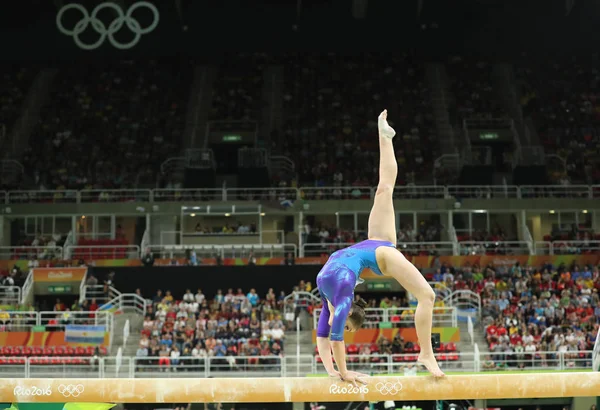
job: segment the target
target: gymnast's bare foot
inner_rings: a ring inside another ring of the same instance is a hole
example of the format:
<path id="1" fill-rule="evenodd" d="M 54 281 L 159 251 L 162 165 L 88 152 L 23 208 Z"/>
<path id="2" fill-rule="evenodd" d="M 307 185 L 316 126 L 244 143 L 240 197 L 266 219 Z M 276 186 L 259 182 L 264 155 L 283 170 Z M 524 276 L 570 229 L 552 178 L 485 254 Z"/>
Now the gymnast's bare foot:
<path id="1" fill-rule="evenodd" d="M 432 375 L 432 376 L 437 378 L 446 376 L 445 375 L 440 368 L 434 356 L 432 355 L 420 354 L 417 360 L 417 364 L 424 366 Z"/>
<path id="2" fill-rule="evenodd" d="M 394 129 L 390 126 L 389 125 L 387 121 L 387 110 L 384 110 L 380 115 L 378 118 L 378 128 L 380 136 L 383 136 L 387 138 L 392 139 L 395 135 L 396 133 Z"/>

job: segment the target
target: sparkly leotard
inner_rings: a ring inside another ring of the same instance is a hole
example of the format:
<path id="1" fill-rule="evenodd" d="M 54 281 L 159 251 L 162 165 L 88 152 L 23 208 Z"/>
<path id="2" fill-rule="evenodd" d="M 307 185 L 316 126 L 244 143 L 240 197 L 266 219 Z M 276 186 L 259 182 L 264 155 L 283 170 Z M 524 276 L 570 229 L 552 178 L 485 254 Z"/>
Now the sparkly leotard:
<path id="1" fill-rule="evenodd" d="M 338 341 L 343 340 L 345 325 L 354 297 L 354 289 L 357 283 L 360 283 L 360 275 L 365 268 L 370 268 L 375 274 L 383 275 L 377 264 L 375 249 L 381 246 L 396 247 L 393 243 L 387 241 L 367 240 L 344 249 L 334 252 L 319 273 L 316 280 L 318 289 L 324 299 L 323 306 L 318 322 L 317 337 L 327 337 L 331 336 L 331 340 Z M 331 328 L 328 323 L 330 315 L 328 300 L 335 308 L 333 322 Z"/>

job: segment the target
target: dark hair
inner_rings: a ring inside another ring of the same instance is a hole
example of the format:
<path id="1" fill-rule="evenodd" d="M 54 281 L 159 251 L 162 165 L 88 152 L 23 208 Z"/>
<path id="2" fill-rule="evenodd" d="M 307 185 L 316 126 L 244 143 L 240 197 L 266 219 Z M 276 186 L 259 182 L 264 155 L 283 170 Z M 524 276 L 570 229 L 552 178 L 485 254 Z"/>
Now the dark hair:
<path id="1" fill-rule="evenodd" d="M 351 320 L 353 324 L 357 329 L 361 328 L 364 322 L 365 318 L 365 313 L 364 309 L 367 305 L 367 302 L 360 297 L 359 300 L 355 302 L 353 302 L 352 307 L 351 313 L 349 316 L 349 320 Z"/>

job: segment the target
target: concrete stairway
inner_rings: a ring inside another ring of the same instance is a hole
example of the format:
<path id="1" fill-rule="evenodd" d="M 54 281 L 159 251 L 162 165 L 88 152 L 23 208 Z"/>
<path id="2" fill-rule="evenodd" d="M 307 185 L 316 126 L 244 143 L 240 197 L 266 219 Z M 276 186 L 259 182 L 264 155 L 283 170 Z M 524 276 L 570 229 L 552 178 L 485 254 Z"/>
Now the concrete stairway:
<path id="1" fill-rule="evenodd" d="M 285 339 L 284 348 L 287 355 L 295 355 L 297 351 L 297 345 L 300 344 L 300 355 L 309 355 L 313 354 L 314 350 L 314 346 L 312 340 L 312 330 L 305 330 L 298 332 L 291 329 L 286 332 Z"/>
<path id="2" fill-rule="evenodd" d="M 113 343 L 110 353 L 112 356 L 116 355 L 119 347 L 123 347 L 123 352 L 123 356 L 135 356 L 139 343 L 141 330 L 143 326 L 143 316 L 138 313 L 123 313 L 115 315 Z M 123 346 L 123 329 L 127 320 L 130 322 L 130 335 L 126 345 Z"/>
<path id="3" fill-rule="evenodd" d="M 473 353 L 474 349 L 473 345 L 471 343 L 470 337 L 468 333 L 468 328 L 466 322 L 459 322 L 460 334 L 461 340 L 457 346 L 461 353 Z M 489 352 L 488 345 L 483 331 L 478 325 L 474 325 L 474 344 L 477 344 L 481 355 L 485 355 Z"/>

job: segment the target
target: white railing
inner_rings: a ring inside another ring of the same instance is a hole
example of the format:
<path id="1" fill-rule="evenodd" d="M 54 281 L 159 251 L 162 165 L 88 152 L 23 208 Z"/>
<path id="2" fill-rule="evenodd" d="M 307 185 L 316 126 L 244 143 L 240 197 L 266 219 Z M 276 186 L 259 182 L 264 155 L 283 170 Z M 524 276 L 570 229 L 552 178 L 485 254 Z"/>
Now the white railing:
<path id="1" fill-rule="evenodd" d="M 443 300 L 446 306 L 451 306 L 457 309 L 458 320 L 464 322 L 471 318 L 474 322 L 478 322 L 481 311 L 481 298 L 479 294 L 470 290 L 457 290 L 453 292 Z"/>
<path id="2" fill-rule="evenodd" d="M 450 197 L 465 199 L 496 199 L 519 198 L 519 190 L 517 186 L 502 185 L 486 186 L 472 186 L 467 185 L 463 186 L 447 186 L 447 192 Z"/>
<path id="3" fill-rule="evenodd" d="M 104 285 L 86 285 L 85 279 L 81 284 L 80 289 L 80 302 L 83 302 L 85 300 L 90 300 L 94 299 L 98 304 L 103 304 L 116 297 L 121 294 L 115 287 L 109 286 L 106 290 Z"/>
<path id="4" fill-rule="evenodd" d="M 44 326 L 58 330 L 64 330 L 65 327 L 69 325 L 83 325 L 104 326 L 107 332 L 113 332 L 113 316 L 112 312 L 102 311 L 67 311 L 63 312 L 45 311 L 41 311 L 37 313 L 38 326 Z"/>
<path id="5" fill-rule="evenodd" d="M 428 282 L 436 294 L 436 297 L 441 298 L 439 299 L 443 300 L 452 293 L 452 289 L 451 289 L 443 282 L 429 281 L 431 282 Z"/>
<path id="6" fill-rule="evenodd" d="M 67 246 L 65 252 L 70 253 L 73 259 L 83 259 L 87 260 L 100 259 L 136 259 L 140 258 L 140 247 L 137 245 L 120 245 L 116 244 L 114 245 L 101 245 L 79 246 Z"/>
<path id="7" fill-rule="evenodd" d="M 46 259 L 62 259 L 63 251 L 61 247 L 53 246 L 55 247 L 43 246 L 2 246 L 0 249 L 0 260 L 12 260 L 16 259 L 25 260 L 32 260 L 37 259 L 41 260 Z"/>
<path id="8" fill-rule="evenodd" d="M 80 303 L 87 299 L 87 291 L 89 287 L 90 286 L 86 285 L 88 277 L 88 272 L 86 269 L 86 271 L 83 278 L 80 283 L 79 292 L 79 301 Z"/>
<path id="9" fill-rule="evenodd" d="M 17 286 L 0 286 L 0 304 L 3 305 L 10 305 L 10 306 L 19 304 L 22 298 L 21 288 Z"/>
<path id="10" fill-rule="evenodd" d="M 150 202 L 152 197 L 152 190 L 128 189 L 119 189 L 117 190 L 83 190 L 78 192 L 79 196 L 79 202 L 84 203 L 91 203 L 96 202 L 100 203 L 115 202 Z"/>
<path id="11" fill-rule="evenodd" d="M 297 199 L 312 200 L 333 200 L 356 199 L 372 199 L 374 195 L 374 188 L 365 186 L 361 187 L 351 187 L 307 187 L 298 189 Z"/>
<path id="12" fill-rule="evenodd" d="M 267 188 L 240 189 L 236 188 L 196 189 L 115 190 L 9 191 L 0 191 L 0 201 L 6 204 L 41 203 L 84 203 L 107 202 L 169 202 L 198 201 L 229 201 L 288 200 L 309 199 L 315 200 L 372 199 L 377 188 L 368 186 L 360 187 L 345 186 L 337 187 Z M 474 186 L 429 186 L 408 185 L 395 187 L 394 199 L 448 199 L 456 197 L 465 198 L 497 199 L 506 198 L 600 198 L 600 185 L 530 185 L 526 186 L 504 185 Z"/>
<path id="13" fill-rule="evenodd" d="M 129 319 L 127 319 L 123 328 L 123 342 L 122 346 L 125 347 L 130 334 L 130 323 Z"/>
<path id="14" fill-rule="evenodd" d="M 471 316 L 467 317 L 467 331 L 470 338 L 471 345 L 475 344 L 474 343 L 474 327 L 473 322 Z"/>
<path id="15" fill-rule="evenodd" d="M 45 311 L 32 311 L 28 312 L 16 311 L 3 311 L 0 317 L 0 325 L 5 326 L 6 330 L 14 331 L 17 329 L 24 329 L 36 326 L 43 326 L 57 330 L 62 330 L 69 325 L 84 325 L 105 326 L 107 331 L 112 331 L 113 317 L 112 312 L 90 311 L 67 311 L 63 312 Z"/>
<path id="16" fill-rule="evenodd" d="M 206 357 L 146 357 L 44 356 L 27 357 L 21 356 L 0 356 L 0 376 L 5 377 L 27 378 L 32 377 L 59 378 L 99 378 L 106 377 L 129 378 L 236 377 L 299 377 L 317 373 L 324 374 L 324 369 L 317 355 L 283 356 L 238 356 Z M 482 358 L 476 345 L 474 353 L 458 352 L 444 352 L 435 354 L 441 368 L 446 371 L 463 372 L 470 372 L 506 370 L 592 370 L 592 351 L 566 352 L 507 353 L 491 353 Z M 374 374 L 382 374 L 415 372 L 418 351 L 409 353 L 397 354 L 347 354 L 347 369 Z"/>
<path id="17" fill-rule="evenodd" d="M 455 227 L 454 226 L 450 226 L 448 230 L 448 234 L 450 239 L 453 244 L 453 255 L 459 255 L 460 250 L 459 245 L 458 239 Z"/>
<path id="18" fill-rule="evenodd" d="M 535 242 L 535 251 L 537 255 L 549 255 L 572 254 L 576 254 L 595 253 L 600 252 L 600 241 L 596 240 L 580 241 L 566 241 L 558 240 L 560 241 L 547 242 L 541 241 Z"/>
<path id="19" fill-rule="evenodd" d="M 451 242 L 402 242 L 397 245 L 397 249 L 404 253 L 412 255 L 420 254 L 427 255 L 452 255 L 454 250 L 454 244 Z M 356 243 L 331 243 L 326 242 L 322 243 L 304 243 L 302 246 L 303 255 L 308 256 L 317 256 L 325 254 L 330 254 L 338 250 L 354 245 Z"/>
<path id="20" fill-rule="evenodd" d="M 461 241 L 459 245 L 461 255 L 483 255 L 491 253 L 505 255 L 528 255 L 530 249 L 529 242 L 521 241 Z"/>
<path id="21" fill-rule="evenodd" d="M 136 294 L 130 293 L 122 293 L 114 289 L 116 296 L 101 306 L 100 305 L 99 310 L 105 310 L 109 311 L 115 309 L 122 312 L 132 312 L 140 314 L 145 316 L 147 309 L 147 303 L 146 299 Z"/>
<path id="22" fill-rule="evenodd" d="M 533 238 L 527 225 L 524 220 L 523 222 L 522 220 L 522 231 L 523 235 L 522 235 L 527 243 L 530 255 L 535 255 L 535 244 Z"/>
<path id="23" fill-rule="evenodd" d="M 3 331 L 30 331 L 34 327 L 39 325 L 40 321 L 38 312 L 6 311 L 0 313 L 0 329 Z"/>
<path id="24" fill-rule="evenodd" d="M 599 328 L 597 333 L 592 355 L 593 359 L 593 370 L 596 371 L 600 371 L 600 328 Z"/>
<path id="25" fill-rule="evenodd" d="M 414 327 L 414 320 L 415 310 L 412 308 L 388 308 L 384 309 L 376 308 L 365 308 L 365 321 L 362 327 L 369 328 L 378 328 L 381 323 L 390 323 L 394 327 Z M 454 307 L 434 307 L 433 322 L 436 327 L 458 327 L 458 322 L 457 309 Z M 315 330 L 317 327 L 318 319 L 322 309 L 318 308 L 313 311 L 313 324 Z"/>
<path id="26" fill-rule="evenodd" d="M 481 372 L 503 369 L 552 370 L 583 369 L 592 369 L 592 351 L 587 351 L 547 352 L 537 351 L 534 353 L 523 352 L 519 353 L 510 352 L 512 353 L 500 352 L 486 353 L 484 358 L 480 358 L 481 362 Z"/>
<path id="27" fill-rule="evenodd" d="M 30 300 L 29 297 L 30 293 L 33 292 L 34 279 L 33 276 L 33 270 L 29 270 L 25 281 L 23 285 L 21 290 L 20 303 L 23 305 L 27 305 L 29 301 L 33 301 L 33 296 Z"/>
<path id="28" fill-rule="evenodd" d="M 256 257 L 282 257 L 291 252 L 297 256 L 297 246 L 293 244 L 266 244 L 212 245 L 187 245 L 150 245 L 148 247 L 155 257 L 159 257 L 164 259 L 181 258 L 186 258 L 191 250 L 195 251 L 198 258 L 212 258 L 218 255 L 222 258 L 242 258 L 247 257 L 251 254 Z"/>
<path id="29" fill-rule="evenodd" d="M 293 292 L 285 297 L 283 301 L 283 307 L 284 319 L 287 314 L 294 313 L 297 308 L 305 308 L 309 306 L 322 303 L 321 302 L 320 294 L 315 287 L 315 293 L 302 291 L 297 291 Z"/>
<path id="30" fill-rule="evenodd" d="M 600 197 L 600 192 L 598 192 L 598 186 L 580 185 L 557 185 L 545 186 L 525 185 L 520 187 L 520 198 L 589 198 Z"/>

